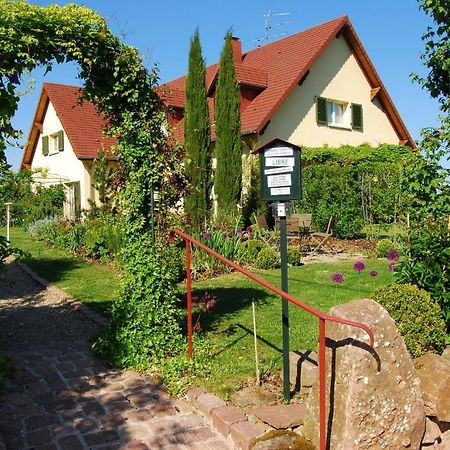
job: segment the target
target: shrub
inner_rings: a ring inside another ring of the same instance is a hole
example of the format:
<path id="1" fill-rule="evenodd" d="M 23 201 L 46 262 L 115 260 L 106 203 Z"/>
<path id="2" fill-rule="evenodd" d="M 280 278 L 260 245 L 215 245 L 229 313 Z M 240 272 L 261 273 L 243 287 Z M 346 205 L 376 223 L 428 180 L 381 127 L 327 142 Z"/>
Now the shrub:
<path id="1" fill-rule="evenodd" d="M 265 246 L 263 242 L 259 240 L 255 239 L 249 239 L 241 244 L 239 247 L 238 254 L 237 258 L 239 263 L 246 265 L 253 265 L 259 253 Z"/>
<path id="2" fill-rule="evenodd" d="M 400 263 L 396 274 L 397 280 L 402 283 L 412 283 L 425 290 L 430 293 L 431 297 L 440 304 L 446 321 L 448 331 L 450 331 L 450 272 L 449 268 L 450 254 L 450 231 L 448 227 L 447 217 L 444 217 L 439 220 L 434 221 L 420 222 L 414 225 L 411 230 L 411 244 L 407 249 L 407 255 Z"/>
<path id="3" fill-rule="evenodd" d="M 418 357 L 428 351 L 441 353 L 445 347 L 445 323 L 441 316 L 441 311 L 437 302 L 433 301 L 428 293 L 414 285 L 410 284 L 394 284 L 377 290 L 372 294 L 372 298 L 383 306 L 391 316 L 395 322 L 400 332 L 404 338 L 406 346 L 411 356 L 414 358 Z"/>
<path id="4" fill-rule="evenodd" d="M 389 239 L 383 239 L 379 241 L 378 240 L 376 247 L 376 255 L 381 258 L 386 257 L 387 253 L 391 250 L 397 250 L 397 248 L 396 244 Z"/>
<path id="5" fill-rule="evenodd" d="M 293 266 L 297 266 L 301 265 L 301 261 L 302 255 L 300 247 L 296 246 L 288 246 L 287 251 L 287 258 L 288 264 Z"/>
<path id="6" fill-rule="evenodd" d="M 268 247 L 264 247 L 259 253 L 254 263 L 256 268 L 261 269 L 271 269 L 277 267 L 279 264 L 279 259 L 277 255 L 273 249 Z"/>

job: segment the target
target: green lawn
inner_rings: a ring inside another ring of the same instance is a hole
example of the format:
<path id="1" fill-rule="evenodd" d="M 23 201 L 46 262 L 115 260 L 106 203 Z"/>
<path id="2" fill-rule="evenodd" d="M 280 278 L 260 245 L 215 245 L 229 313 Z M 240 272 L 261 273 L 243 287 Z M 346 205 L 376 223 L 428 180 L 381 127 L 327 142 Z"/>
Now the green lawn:
<path id="1" fill-rule="evenodd" d="M 39 275 L 65 291 L 72 296 L 87 304 L 99 312 L 107 314 L 108 304 L 118 296 L 119 276 L 113 269 L 107 266 L 79 259 L 55 248 L 49 247 L 45 242 L 34 239 L 29 233 L 14 227 L 11 231 L 11 245 L 19 248 L 29 253 L 30 257 L 24 259 L 23 262 Z M 1 228 L 0 232 L 5 236 L 5 230 Z"/>
<path id="2" fill-rule="evenodd" d="M 196 384 L 203 385 L 211 391 L 225 397 L 254 375 L 254 349 L 251 304 L 253 298 L 256 303 L 258 346 L 262 371 L 275 373 L 281 369 L 282 360 L 281 347 L 281 303 L 280 299 L 238 273 L 231 273 L 212 279 L 193 283 L 194 295 L 201 296 L 206 290 L 217 296 L 217 303 L 211 312 L 203 314 L 200 321 L 206 341 L 212 346 L 207 358 L 212 372 L 196 380 Z M 40 275 L 83 302 L 88 304 L 100 312 L 107 313 L 108 305 L 118 294 L 119 277 L 112 268 L 78 259 L 33 238 L 27 233 L 14 228 L 11 233 L 11 244 L 32 254 L 24 262 Z M 365 261 L 366 269 L 359 274 L 352 269 L 353 262 L 342 262 L 331 264 L 315 264 L 289 268 L 289 292 L 299 299 L 323 311 L 328 311 L 332 306 L 355 299 L 368 297 L 375 288 L 390 284 L 393 280 L 393 275 L 387 271 L 387 260 L 373 259 Z M 316 319 L 290 304 L 290 349 L 316 349 L 318 324 Z M 276 286 L 280 286 L 280 270 L 256 271 L 263 278 Z M 346 280 L 341 284 L 333 284 L 329 277 L 335 272 L 342 272 Z M 379 273 L 375 278 L 368 275 L 373 269 Z M 199 353 L 199 348 L 194 347 L 194 355 Z M 186 289 L 182 283 L 179 289 Z"/>
<path id="3" fill-rule="evenodd" d="M 251 303 L 253 298 L 256 303 L 258 346 L 260 361 L 263 371 L 275 372 L 282 369 L 281 299 L 262 288 L 252 281 L 237 273 L 233 273 L 210 280 L 194 283 L 194 295 L 201 296 L 204 291 L 208 291 L 217 296 L 217 304 L 210 313 L 203 314 L 201 324 L 208 340 L 212 344 L 213 357 L 209 360 L 211 371 L 208 377 L 199 378 L 196 382 L 224 397 L 236 389 L 255 373 L 252 313 Z M 289 268 L 289 292 L 297 298 L 323 311 L 328 311 L 332 306 L 355 299 L 367 298 L 374 289 L 389 284 L 393 281 L 392 274 L 388 272 L 386 260 L 371 259 L 366 261 L 366 270 L 360 273 L 353 271 L 353 262 L 329 264 L 315 264 Z M 318 319 L 289 304 L 290 326 L 290 349 L 316 349 L 318 333 Z M 280 270 L 256 272 L 263 278 L 276 286 L 280 286 Z M 335 272 L 344 273 L 345 281 L 341 284 L 337 285 L 330 281 L 330 276 Z M 373 278 L 368 275 L 371 270 L 376 270 L 379 275 Z"/>

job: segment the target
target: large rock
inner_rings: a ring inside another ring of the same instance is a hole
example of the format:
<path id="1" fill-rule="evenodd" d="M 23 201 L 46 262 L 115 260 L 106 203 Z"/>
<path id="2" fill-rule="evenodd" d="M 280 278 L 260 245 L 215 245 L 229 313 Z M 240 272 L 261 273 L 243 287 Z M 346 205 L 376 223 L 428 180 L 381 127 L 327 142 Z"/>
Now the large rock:
<path id="1" fill-rule="evenodd" d="M 424 404 L 421 398 L 419 381 L 415 373 L 412 361 L 408 353 L 403 340 L 389 314 L 378 304 L 371 300 L 358 300 L 333 308 L 330 314 L 334 316 L 364 323 L 373 330 L 375 337 L 375 347 L 373 351 L 369 345 L 369 339 L 364 330 L 327 321 L 326 331 L 327 338 L 326 364 L 327 370 L 327 406 L 328 430 L 331 430 L 330 449 L 337 450 L 369 450 L 382 449 L 399 450 L 403 448 L 414 450 L 419 449 L 425 426 Z M 306 411 L 304 422 L 305 434 L 318 446 L 319 426 L 318 403 L 318 384 L 316 384 L 307 400 Z M 332 401 L 330 406 L 330 388 Z"/>
<path id="2" fill-rule="evenodd" d="M 437 417 L 438 420 L 444 422 L 450 422 L 450 361 L 436 354 L 428 353 L 414 360 L 415 367 L 420 380 L 422 394 L 425 404 L 425 408 L 427 416 Z"/>

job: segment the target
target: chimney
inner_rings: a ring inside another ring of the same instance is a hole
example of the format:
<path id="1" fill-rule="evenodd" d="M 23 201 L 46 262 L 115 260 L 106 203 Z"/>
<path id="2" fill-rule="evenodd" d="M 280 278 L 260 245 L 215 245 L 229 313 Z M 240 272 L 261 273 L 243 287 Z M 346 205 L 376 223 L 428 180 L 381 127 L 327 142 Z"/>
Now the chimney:
<path id="1" fill-rule="evenodd" d="M 242 50 L 241 43 L 238 37 L 232 37 L 233 55 L 235 64 L 240 64 L 242 61 Z"/>

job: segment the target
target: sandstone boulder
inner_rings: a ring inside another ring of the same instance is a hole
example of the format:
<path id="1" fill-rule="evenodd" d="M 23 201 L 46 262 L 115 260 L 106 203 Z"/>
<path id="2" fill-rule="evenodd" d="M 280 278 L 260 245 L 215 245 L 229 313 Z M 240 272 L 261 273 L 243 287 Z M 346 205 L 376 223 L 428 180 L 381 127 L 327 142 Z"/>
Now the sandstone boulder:
<path id="1" fill-rule="evenodd" d="M 363 330 L 327 321 L 326 331 L 327 339 L 326 361 L 327 371 L 327 408 L 328 428 L 330 435 L 330 448 L 334 450 L 371 450 L 380 449 L 399 450 L 403 448 L 419 449 L 425 426 L 424 404 L 421 398 L 420 385 L 411 360 L 403 340 L 392 319 L 384 308 L 372 300 L 358 300 L 333 308 L 330 313 L 334 316 L 363 323 L 373 330 L 375 337 L 375 347 L 372 351 L 369 345 L 369 338 Z M 316 384 L 307 400 L 304 422 L 305 435 L 318 446 L 319 425 L 318 402 L 318 384 Z"/>
<path id="2" fill-rule="evenodd" d="M 317 376 L 317 353 L 307 350 L 290 352 L 290 384 L 295 390 L 299 390 L 303 387 L 311 387 L 316 382 Z"/>
<path id="3" fill-rule="evenodd" d="M 423 399 L 425 403 L 425 411 L 428 416 L 437 417 L 438 420 L 444 422 L 450 422 L 450 361 L 436 354 L 428 353 L 414 360 L 417 373 L 419 377 Z"/>

